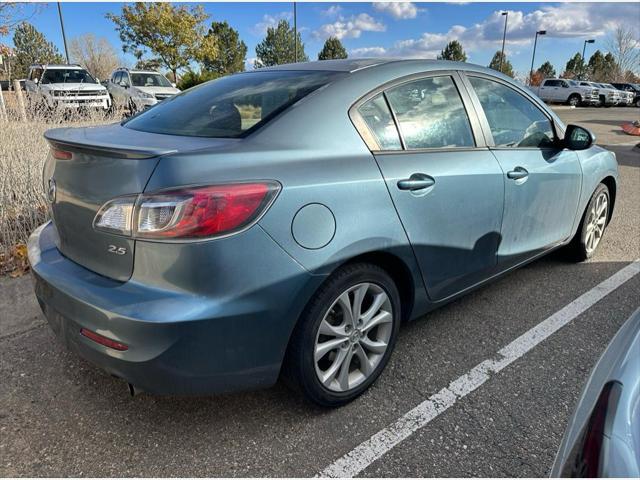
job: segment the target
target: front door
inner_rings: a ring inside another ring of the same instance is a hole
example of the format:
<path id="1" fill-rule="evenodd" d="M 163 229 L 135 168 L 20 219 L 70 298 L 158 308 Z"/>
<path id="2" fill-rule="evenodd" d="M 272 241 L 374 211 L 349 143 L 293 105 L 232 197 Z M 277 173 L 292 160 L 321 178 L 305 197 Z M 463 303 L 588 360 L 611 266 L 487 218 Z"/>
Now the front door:
<path id="1" fill-rule="evenodd" d="M 485 77 L 468 74 L 469 81 L 478 99 L 494 144 L 491 149 L 504 172 L 505 192 L 505 205 L 501 231 L 502 239 L 498 252 L 499 265 L 507 267 L 535 255 L 568 239 L 577 215 L 582 173 L 577 153 L 559 147 L 553 123 L 547 114 L 531 100 L 507 84 Z"/>
<path id="2" fill-rule="evenodd" d="M 504 190 L 502 172 L 496 159 L 487 148 L 478 147 L 474 138 L 479 132 L 473 129 L 456 83 L 456 74 L 422 77 L 390 88 L 361 107 L 360 111 L 370 128 L 375 132 L 383 151 L 374 153 L 395 206 L 415 253 L 430 298 L 435 301 L 451 296 L 477 283 L 495 271 L 497 249 L 499 244 Z M 400 141 L 393 141 L 397 132 L 392 118 L 386 110 L 390 105 L 401 134 Z"/>

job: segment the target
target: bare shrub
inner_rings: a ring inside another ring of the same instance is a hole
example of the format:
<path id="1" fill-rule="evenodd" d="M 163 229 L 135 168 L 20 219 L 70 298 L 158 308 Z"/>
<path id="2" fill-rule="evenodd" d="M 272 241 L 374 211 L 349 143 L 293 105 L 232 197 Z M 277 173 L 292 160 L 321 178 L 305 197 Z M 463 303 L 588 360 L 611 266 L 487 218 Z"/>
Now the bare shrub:
<path id="1" fill-rule="evenodd" d="M 42 170 L 49 148 L 43 136 L 44 132 L 49 129 L 64 126 L 86 126 L 117 121 L 123 116 L 123 112 L 111 112 L 89 111 L 85 112 L 74 110 L 64 112 L 31 106 L 28 110 L 28 122 L 19 121 L 14 95 L 5 93 L 9 122 L 0 122 L 0 274 L 7 273 L 19 274 L 24 268 L 24 246 L 31 232 L 48 219 L 48 209 L 43 186 Z"/>

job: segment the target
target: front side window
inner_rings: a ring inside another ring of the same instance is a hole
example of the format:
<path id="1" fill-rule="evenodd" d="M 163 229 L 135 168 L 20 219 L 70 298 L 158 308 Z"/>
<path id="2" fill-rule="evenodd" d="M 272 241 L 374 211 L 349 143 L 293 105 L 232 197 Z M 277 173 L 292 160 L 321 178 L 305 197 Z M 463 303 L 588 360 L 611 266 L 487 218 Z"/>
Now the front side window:
<path id="1" fill-rule="evenodd" d="M 477 95 L 486 116 L 493 138 L 496 147 L 531 147 L 544 148 L 553 146 L 555 137 L 551 122 L 535 104 L 513 89 L 494 81 L 478 77 L 468 77 Z"/>
<path id="2" fill-rule="evenodd" d="M 308 71 L 259 71 L 232 75 L 199 85 L 166 100 L 130 120 L 124 124 L 127 128 L 153 133 L 186 136 L 230 138 L 240 137 L 265 123 L 276 115 L 317 89 L 344 75 L 340 72 Z"/>
<path id="3" fill-rule="evenodd" d="M 131 77 L 132 85 L 138 87 L 171 87 L 171 84 L 164 76 L 157 73 L 131 73 Z"/>
<path id="4" fill-rule="evenodd" d="M 434 148 L 467 147 L 475 146 L 469 119 L 456 86 L 450 76 L 425 78 L 406 83 L 390 89 L 386 93 L 391 107 L 395 114 L 407 149 Z"/>
<path id="5" fill-rule="evenodd" d="M 87 71 L 79 69 L 47 69 L 42 78 L 42 84 L 67 83 L 98 83 Z"/>
<path id="6" fill-rule="evenodd" d="M 386 150 L 397 150 L 401 149 L 401 144 L 397 130 L 392 116 L 382 93 L 377 95 L 359 107 L 358 111 L 366 123 L 381 149 Z"/>
<path id="7" fill-rule="evenodd" d="M 545 86 L 553 87 L 561 85 L 559 84 L 561 83 L 557 80 L 547 80 L 544 85 Z"/>

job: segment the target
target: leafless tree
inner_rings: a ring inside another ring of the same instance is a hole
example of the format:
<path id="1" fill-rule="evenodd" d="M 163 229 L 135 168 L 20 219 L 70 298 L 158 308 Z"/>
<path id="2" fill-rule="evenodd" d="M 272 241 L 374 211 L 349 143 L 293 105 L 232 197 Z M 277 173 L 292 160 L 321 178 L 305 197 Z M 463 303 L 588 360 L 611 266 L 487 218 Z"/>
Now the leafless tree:
<path id="1" fill-rule="evenodd" d="M 625 73 L 629 71 L 636 72 L 640 69 L 640 41 L 638 32 L 623 26 L 619 26 L 608 40 L 607 45 L 608 49 L 613 55 L 617 64 L 617 70 L 614 74 L 615 80 L 620 81 L 624 80 Z"/>
<path id="2" fill-rule="evenodd" d="M 96 37 L 90 33 L 75 38 L 71 40 L 69 49 L 73 61 L 79 63 L 96 78 L 103 80 L 109 77 L 113 70 L 119 66 L 119 61 L 117 52 L 105 37 Z"/>

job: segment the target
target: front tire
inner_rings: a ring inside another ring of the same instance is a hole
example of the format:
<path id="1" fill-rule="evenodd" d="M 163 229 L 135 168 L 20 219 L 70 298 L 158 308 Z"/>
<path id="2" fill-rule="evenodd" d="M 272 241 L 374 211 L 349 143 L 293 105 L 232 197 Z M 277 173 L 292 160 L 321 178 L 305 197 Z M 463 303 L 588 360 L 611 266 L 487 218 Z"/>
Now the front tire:
<path id="1" fill-rule="evenodd" d="M 291 338 L 283 371 L 286 382 L 300 390 L 313 402 L 326 407 L 338 407 L 351 401 L 364 392 L 379 376 L 387 364 L 395 344 L 401 320 L 401 304 L 397 287 L 384 269 L 372 264 L 362 263 L 348 265 L 335 272 L 316 293 L 305 310 Z"/>
<path id="2" fill-rule="evenodd" d="M 573 257 L 577 261 L 583 261 L 592 257 L 600 243 L 608 223 L 610 204 L 610 193 L 608 187 L 601 182 L 594 192 L 583 215 L 580 226 L 573 240 L 569 245 L 569 249 Z"/>
<path id="3" fill-rule="evenodd" d="M 581 99 L 580 95 L 576 94 L 572 94 L 569 98 L 567 102 L 568 105 L 571 106 L 576 107 L 580 105 L 581 103 Z"/>

